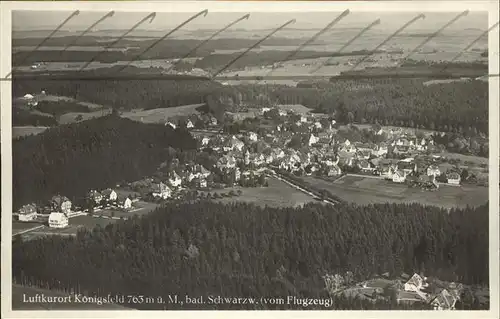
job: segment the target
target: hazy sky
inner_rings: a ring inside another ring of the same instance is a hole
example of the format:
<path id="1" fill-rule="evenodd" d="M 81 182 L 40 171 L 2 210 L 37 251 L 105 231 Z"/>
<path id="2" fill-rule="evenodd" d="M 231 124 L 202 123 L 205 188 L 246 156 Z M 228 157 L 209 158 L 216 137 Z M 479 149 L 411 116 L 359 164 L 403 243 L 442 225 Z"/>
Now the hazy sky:
<path id="1" fill-rule="evenodd" d="M 291 19 L 296 19 L 296 23 L 289 27 L 294 28 L 323 28 L 341 12 L 269 13 L 251 13 L 250 19 L 238 23 L 232 28 L 256 29 L 275 28 Z M 378 28 L 385 30 L 395 30 L 421 12 L 411 13 L 407 12 L 391 13 L 376 12 L 372 13 L 362 12 L 352 12 L 339 22 L 335 28 L 356 27 L 364 27 L 379 17 L 382 21 Z M 72 13 L 63 11 L 52 12 L 46 11 L 14 11 L 12 15 L 13 31 L 29 30 L 54 29 Z M 182 28 L 183 30 L 210 29 L 221 28 L 245 14 L 245 13 L 210 13 L 205 17 L 201 16 Z M 168 31 L 189 18 L 194 13 L 158 13 L 155 19 L 151 24 L 147 23 L 142 24 L 138 29 L 164 30 Z M 144 13 L 116 12 L 114 16 L 106 19 L 99 24 L 95 29 L 128 29 L 148 14 Z M 406 29 L 409 31 L 424 30 L 433 31 L 438 29 L 456 16 L 457 12 L 449 13 L 425 13 L 426 18 L 418 21 Z M 472 12 L 461 18 L 446 29 L 451 30 L 462 30 L 468 28 L 475 28 L 486 30 L 488 17 L 486 12 Z M 97 12 L 82 12 L 70 20 L 61 30 L 80 31 L 85 29 L 103 16 L 107 12 Z"/>

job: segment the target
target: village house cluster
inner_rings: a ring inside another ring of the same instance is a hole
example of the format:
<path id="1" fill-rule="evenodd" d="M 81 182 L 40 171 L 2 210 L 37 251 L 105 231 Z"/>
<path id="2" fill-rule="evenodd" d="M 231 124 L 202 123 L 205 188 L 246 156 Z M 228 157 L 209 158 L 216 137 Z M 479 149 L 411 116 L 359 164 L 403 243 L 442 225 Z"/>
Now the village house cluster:
<path id="1" fill-rule="evenodd" d="M 265 167 L 285 171 L 298 175 L 313 175 L 327 177 L 338 177 L 346 173 L 353 173 L 378 176 L 396 183 L 403 183 L 428 189 L 438 189 L 441 182 L 459 186 L 461 182 L 461 173 L 459 169 L 451 168 L 441 171 L 437 157 L 431 154 L 436 149 L 432 136 L 418 136 L 414 133 L 407 132 L 401 129 L 393 129 L 385 130 L 374 125 L 368 132 L 373 141 L 361 141 L 358 134 L 352 134 L 353 138 L 348 137 L 350 128 L 339 130 L 334 119 L 319 114 L 299 114 L 277 108 L 265 107 L 257 118 L 267 123 L 254 131 L 242 129 L 239 133 L 226 136 L 219 134 L 215 136 L 208 134 L 198 136 L 199 142 L 202 148 L 209 148 L 215 151 L 221 156 L 218 165 L 223 170 L 234 173 L 237 180 L 241 174 L 237 164 L 242 161 L 255 171 L 265 171 Z M 268 125 L 270 120 L 273 125 Z"/>

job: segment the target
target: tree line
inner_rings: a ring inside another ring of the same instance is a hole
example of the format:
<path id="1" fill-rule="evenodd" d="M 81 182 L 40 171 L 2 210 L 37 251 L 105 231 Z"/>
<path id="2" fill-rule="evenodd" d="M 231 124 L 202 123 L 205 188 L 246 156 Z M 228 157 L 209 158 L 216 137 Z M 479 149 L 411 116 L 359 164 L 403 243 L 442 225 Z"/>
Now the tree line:
<path id="1" fill-rule="evenodd" d="M 356 282 L 387 272 L 394 276 L 405 273 L 422 272 L 427 276 L 465 284 L 488 286 L 488 206 L 450 210 L 418 204 L 376 204 L 364 206 L 342 203 L 334 206 L 310 203 L 302 207 L 271 208 L 245 203 L 222 204 L 204 200 L 190 203 L 170 202 L 148 215 L 118 222 L 101 228 L 79 230 L 76 239 L 53 236 L 25 242 L 20 237 L 13 241 L 13 278 L 20 283 L 93 295 L 126 294 L 168 298 L 168 294 L 188 295 L 195 297 L 212 295 L 244 297 L 271 297 L 294 296 L 311 298 L 328 296 L 323 276 L 349 271 Z M 374 305 L 357 299 L 336 298 L 333 309 L 398 309 L 394 299 Z M 194 309 L 263 309 L 252 305 L 223 306 L 194 305 Z M 129 305 L 144 309 L 186 309 L 187 305 Z"/>
<path id="2" fill-rule="evenodd" d="M 144 124 L 123 118 L 114 113 L 106 116 L 78 123 L 51 128 L 35 136 L 22 137 L 13 141 L 13 202 L 14 208 L 33 202 L 44 202 L 59 192 L 72 200 L 80 199 L 91 189 L 103 189 L 124 182 L 136 180 L 152 174 L 161 163 L 171 160 L 170 149 L 196 149 L 196 142 L 186 130 L 174 130 L 169 126 L 154 124 Z"/>

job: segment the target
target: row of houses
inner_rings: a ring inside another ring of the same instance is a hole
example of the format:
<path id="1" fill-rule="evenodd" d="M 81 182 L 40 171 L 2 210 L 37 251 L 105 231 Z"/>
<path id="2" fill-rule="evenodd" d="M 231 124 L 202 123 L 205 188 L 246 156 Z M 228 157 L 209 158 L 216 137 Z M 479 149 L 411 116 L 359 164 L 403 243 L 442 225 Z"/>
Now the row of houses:
<path id="1" fill-rule="evenodd" d="M 17 213 L 18 219 L 20 221 L 26 222 L 33 221 L 37 220 L 38 216 L 41 215 L 48 216 L 48 223 L 50 227 L 56 228 L 60 228 L 68 226 L 69 215 L 71 214 L 72 202 L 66 197 L 61 195 L 57 195 L 52 197 L 52 198 L 45 206 L 39 207 L 34 203 L 25 205 L 20 208 Z"/>

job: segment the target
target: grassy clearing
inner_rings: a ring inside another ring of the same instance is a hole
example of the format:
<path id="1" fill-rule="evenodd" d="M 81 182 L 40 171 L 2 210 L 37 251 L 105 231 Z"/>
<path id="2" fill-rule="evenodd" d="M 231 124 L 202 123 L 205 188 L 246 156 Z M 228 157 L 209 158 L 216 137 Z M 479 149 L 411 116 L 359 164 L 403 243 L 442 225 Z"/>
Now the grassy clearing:
<path id="1" fill-rule="evenodd" d="M 16 126 L 12 128 L 12 138 L 15 139 L 24 136 L 35 135 L 41 133 L 47 129 L 49 127 L 40 126 L 34 127 L 36 126 Z"/>
<path id="2" fill-rule="evenodd" d="M 75 119 L 79 116 L 81 116 L 81 121 L 87 120 L 107 115 L 111 113 L 111 109 L 102 109 L 102 110 L 86 113 L 76 112 L 72 112 L 64 114 L 59 117 L 58 122 L 60 124 L 69 124 L 77 122 L 80 122 Z"/>
<path id="3" fill-rule="evenodd" d="M 194 104 L 190 105 L 186 105 L 174 107 L 165 108 L 161 108 L 146 110 L 133 110 L 128 112 L 124 112 L 121 116 L 133 120 L 145 123 L 165 123 L 169 119 L 175 117 L 183 116 L 187 116 L 198 113 L 197 108 L 205 104 Z"/>
<path id="4" fill-rule="evenodd" d="M 330 191 L 344 200 L 362 205 L 366 204 L 392 202 L 399 203 L 408 203 L 415 202 L 448 208 L 472 206 L 477 206 L 485 203 L 488 199 L 488 188 L 479 186 L 469 185 L 464 185 L 459 187 L 443 185 L 436 191 L 426 191 L 416 188 L 409 188 L 408 186 L 379 179 L 356 177 L 347 176 L 334 182 L 330 182 L 312 177 L 304 177 L 304 180 L 311 183 L 316 186 Z"/>
<path id="5" fill-rule="evenodd" d="M 252 203 L 264 206 L 279 207 L 301 206 L 302 205 L 309 202 L 315 201 L 311 196 L 299 191 L 285 183 L 274 178 L 268 178 L 269 187 L 244 188 L 240 187 L 227 188 L 220 190 L 211 191 L 211 193 L 229 193 L 231 190 L 236 191 L 240 190 L 243 192 L 240 196 L 218 199 L 218 201 L 225 203 L 237 201 Z"/>
<path id="6" fill-rule="evenodd" d="M 102 218 L 95 217 L 98 216 L 115 217 L 119 218 L 123 217 L 124 218 L 129 218 L 135 215 L 141 216 L 146 215 L 158 207 L 158 204 L 147 202 L 140 201 L 133 203 L 132 209 L 127 211 L 121 209 L 115 208 L 111 208 L 102 210 L 95 212 L 93 218 L 100 219 Z"/>
<path id="7" fill-rule="evenodd" d="M 288 105 L 278 105 L 277 107 L 283 110 L 287 111 L 291 111 L 296 113 L 303 114 L 309 113 L 312 109 L 309 108 L 299 104 L 292 105 L 294 104 L 290 104 Z"/>

